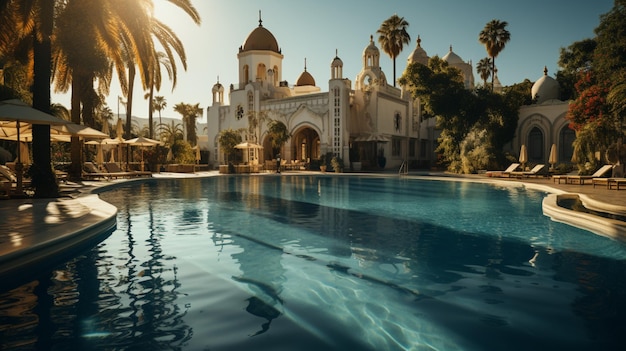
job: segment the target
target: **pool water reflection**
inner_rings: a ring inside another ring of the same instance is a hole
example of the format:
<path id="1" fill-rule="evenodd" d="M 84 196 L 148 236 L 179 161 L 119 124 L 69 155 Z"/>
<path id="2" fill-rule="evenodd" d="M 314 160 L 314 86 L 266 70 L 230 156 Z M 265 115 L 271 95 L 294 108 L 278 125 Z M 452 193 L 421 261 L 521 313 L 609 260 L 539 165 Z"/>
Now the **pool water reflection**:
<path id="1" fill-rule="evenodd" d="M 486 350 L 615 349 L 626 341 L 626 245 L 551 220 L 541 215 L 543 193 L 516 187 L 501 188 L 488 185 L 399 178 L 270 175 L 177 180 L 149 180 L 101 193 L 101 197 L 119 208 L 117 230 L 97 247 L 48 272 L 43 278 L 0 295 L 0 349 L 52 349 L 311 350 Z"/>

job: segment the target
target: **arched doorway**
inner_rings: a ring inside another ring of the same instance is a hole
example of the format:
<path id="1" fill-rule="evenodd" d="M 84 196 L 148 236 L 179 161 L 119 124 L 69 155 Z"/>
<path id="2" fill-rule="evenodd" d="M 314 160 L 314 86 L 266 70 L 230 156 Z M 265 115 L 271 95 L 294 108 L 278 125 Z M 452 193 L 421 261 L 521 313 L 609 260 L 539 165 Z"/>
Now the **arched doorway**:
<path id="1" fill-rule="evenodd" d="M 576 137 L 575 131 L 571 129 L 566 125 L 561 129 L 559 137 L 558 156 L 558 160 L 561 162 L 570 162 L 572 158 L 573 154 L 573 143 Z"/>
<path id="2" fill-rule="evenodd" d="M 545 163 L 544 146 L 544 140 L 543 133 L 538 127 L 533 127 L 528 136 L 528 161 L 532 163 Z"/>
<path id="3" fill-rule="evenodd" d="M 292 159 L 307 162 L 313 159 L 319 159 L 321 155 L 320 146 L 320 139 L 318 133 L 313 129 L 309 127 L 304 127 L 298 130 L 291 136 L 292 154 Z"/>

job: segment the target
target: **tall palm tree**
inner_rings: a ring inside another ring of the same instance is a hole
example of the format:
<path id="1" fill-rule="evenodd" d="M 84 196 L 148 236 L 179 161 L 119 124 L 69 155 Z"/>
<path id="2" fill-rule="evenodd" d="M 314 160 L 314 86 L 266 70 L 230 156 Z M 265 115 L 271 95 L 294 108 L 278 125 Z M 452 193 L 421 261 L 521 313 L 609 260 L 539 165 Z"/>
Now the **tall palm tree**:
<path id="1" fill-rule="evenodd" d="M 492 58 L 492 73 L 495 72 L 495 59 L 504 48 L 506 44 L 510 41 L 510 32 L 505 28 L 508 24 L 507 22 L 494 19 L 487 23 L 479 35 L 479 42 L 485 46 L 488 56 Z M 492 74 L 491 78 L 492 92 L 493 90 L 495 74 Z"/>
<path id="2" fill-rule="evenodd" d="M 478 62 L 476 66 L 477 72 L 482 80 L 483 80 L 483 85 L 486 89 L 487 85 L 487 80 L 491 76 L 492 72 L 492 68 L 491 59 L 487 57 L 482 59 Z"/>
<path id="3" fill-rule="evenodd" d="M 377 32 L 379 36 L 378 40 L 384 52 L 388 54 L 393 59 L 393 85 L 396 86 L 396 58 L 402 50 L 404 45 L 410 43 L 410 36 L 406 29 L 410 25 L 404 18 L 395 14 L 383 22 Z"/>
<path id="4" fill-rule="evenodd" d="M 149 12 L 150 18 L 148 29 L 151 36 L 150 41 L 158 41 L 165 52 L 160 55 L 156 50 L 153 42 L 149 57 L 146 57 L 149 71 L 142 74 L 142 85 L 144 90 L 149 90 L 149 106 L 151 106 L 152 101 L 151 97 L 155 86 L 160 89 L 161 74 L 160 70 L 161 64 L 165 64 L 172 80 L 174 89 L 177 74 L 174 53 L 178 56 L 185 70 L 187 69 L 186 56 L 183 44 L 170 27 L 155 18 Z M 195 7 L 191 4 L 190 0 L 169 0 L 169 2 L 183 10 L 196 24 L 200 24 L 200 17 Z M 127 111 L 127 129 L 129 126 L 130 115 L 132 114 L 132 101 L 134 78 L 134 70 L 133 63 L 129 62 L 128 66 L 129 72 L 128 83 L 129 81 L 129 88 L 126 96 L 129 103 Z M 149 107 L 149 124 L 152 126 L 152 109 Z M 151 0 L 142 0 L 151 3 Z M 150 132 L 152 137 L 152 127 Z"/>
<path id="5" fill-rule="evenodd" d="M 158 111 L 159 115 L 159 125 L 163 124 L 162 123 L 161 116 L 161 111 L 167 106 L 167 102 L 164 96 L 154 96 L 152 103 L 152 110 Z"/>
<path id="6" fill-rule="evenodd" d="M 149 113 L 148 118 L 151 126 L 152 126 L 153 112 L 158 109 L 155 104 L 154 89 L 159 91 L 161 86 L 161 78 L 160 65 L 163 65 L 166 69 L 169 77 L 172 82 L 172 91 L 175 87 L 176 83 L 176 71 L 175 64 L 172 64 L 163 52 L 158 52 L 158 64 L 154 67 L 149 85 L 149 92 L 144 95 L 144 99 L 148 99 L 149 105 Z M 153 138 L 154 129 L 150 127 L 149 137 Z M 161 122 L 161 106 L 159 106 L 159 125 Z"/>

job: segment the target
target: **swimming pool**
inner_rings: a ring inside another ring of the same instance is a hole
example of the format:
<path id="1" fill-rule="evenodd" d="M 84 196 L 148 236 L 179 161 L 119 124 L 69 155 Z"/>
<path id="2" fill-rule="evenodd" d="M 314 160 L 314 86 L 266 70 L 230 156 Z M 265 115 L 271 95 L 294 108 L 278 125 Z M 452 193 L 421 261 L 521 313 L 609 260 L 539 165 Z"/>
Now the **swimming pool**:
<path id="1" fill-rule="evenodd" d="M 201 179 L 156 180 L 134 183 L 102 193 L 101 197 L 119 208 L 117 229 L 97 247 L 51 270 L 43 279 L 0 294 L 0 349 L 31 349 L 36 346 L 58 350 L 116 349 L 245 350 L 580 350 L 621 348 L 626 338 L 626 245 L 549 219 L 541 214 L 541 201 L 545 193 L 519 187 L 391 177 L 317 176 L 258 176 L 224 176 Z"/>

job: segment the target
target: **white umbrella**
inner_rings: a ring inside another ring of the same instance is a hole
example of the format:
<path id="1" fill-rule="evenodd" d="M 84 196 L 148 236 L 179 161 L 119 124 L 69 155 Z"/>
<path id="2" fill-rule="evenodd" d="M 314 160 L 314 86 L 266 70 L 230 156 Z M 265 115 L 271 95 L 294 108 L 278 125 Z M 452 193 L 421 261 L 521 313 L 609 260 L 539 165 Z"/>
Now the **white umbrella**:
<path id="1" fill-rule="evenodd" d="M 154 146 L 159 145 L 162 143 L 159 141 L 144 137 L 140 137 L 124 141 L 124 143 L 135 146 L 139 146 L 142 147 L 141 150 L 141 171 L 144 171 L 143 152 L 143 146 Z"/>
<path id="2" fill-rule="evenodd" d="M 519 161 L 522 165 L 522 170 L 524 167 L 524 165 L 527 161 L 527 152 L 526 147 L 523 143 L 520 150 Z"/>
<path id="3" fill-rule="evenodd" d="M 100 165 L 104 163 L 104 159 L 103 150 L 101 145 L 99 145 L 97 146 L 96 163 L 100 164 Z"/>
<path id="4" fill-rule="evenodd" d="M 557 153 L 556 144 L 552 144 L 549 156 L 549 163 L 551 164 L 551 168 L 553 169 L 555 164 L 558 162 Z"/>
<path id="5" fill-rule="evenodd" d="M 244 142 L 234 146 L 234 148 L 239 149 L 261 149 L 264 147 L 260 145 L 255 143 L 249 142 Z"/>
<path id="6" fill-rule="evenodd" d="M 68 123 L 68 122 L 52 115 L 38 110 L 32 107 L 20 100 L 14 99 L 10 100 L 0 101 L 0 121 L 12 121 L 16 122 L 17 133 L 16 134 L 16 140 L 20 140 L 20 129 L 23 123 L 43 125 L 59 125 Z M 23 176 L 21 168 L 22 155 L 19 146 L 17 158 L 19 166 L 17 170 L 17 190 L 22 191 L 22 178 Z"/>

